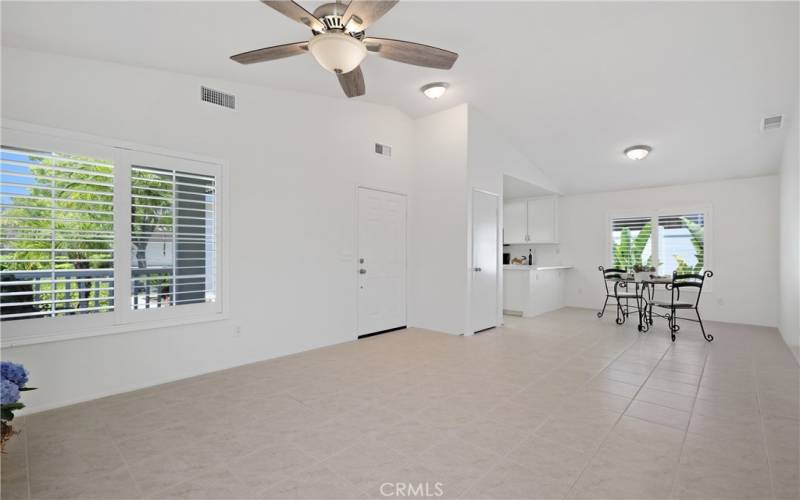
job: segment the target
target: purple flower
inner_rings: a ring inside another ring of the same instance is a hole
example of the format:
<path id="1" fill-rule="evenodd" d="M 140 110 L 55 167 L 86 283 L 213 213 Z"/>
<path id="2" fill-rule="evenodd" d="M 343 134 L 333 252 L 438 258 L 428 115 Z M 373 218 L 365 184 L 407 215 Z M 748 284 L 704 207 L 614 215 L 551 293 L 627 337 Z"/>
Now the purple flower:
<path id="1" fill-rule="evenodd" d="M 28 381 L 28 374 L 23 365 L 5 361 L 0 364 L 0 377 L 3 381 L 7 380 L 15 384 L 19 388 L 23 388 Z"/>
<path id="2" fill-rule="evenodd" d="M 7 404 L 16 403 L 19 399 L 20 395 L 18 386 L 12 382 L 8 380 L 3 379 L 0 383 L 0 404 Z"/>

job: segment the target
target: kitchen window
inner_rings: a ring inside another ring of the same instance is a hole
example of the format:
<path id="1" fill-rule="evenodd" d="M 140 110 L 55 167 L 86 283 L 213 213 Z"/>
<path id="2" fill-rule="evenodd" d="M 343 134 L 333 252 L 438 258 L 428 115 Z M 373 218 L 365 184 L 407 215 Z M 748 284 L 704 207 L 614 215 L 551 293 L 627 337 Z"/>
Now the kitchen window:
<path id="1" fill-rule="evenodd" d="M 154 326 L 165 326 L 164 320 L 175 322 L 214 319 L 222 313 L 220 273 L 220 212 L 221 165 L 83 141 L 62 140 L 42 133 L 4 129 L 0 168 L 0 313 L 4 344 L 31 343 L 38 339 L 57 339 L 139 328 L 151 321 Z"/>
<path id="2" fill-rule="evenodd" d="M 709 217 L 710 209 L 667 210 L 632 216 L 614 216 L 610 218 L 610 262 L 615 267 L 632 270 L 636 268 L 655 268 L 659 275 L 670 275 L 674 272 L 683 273 L 698 273 L 708 268 L 710 242 L 707 237 L 710 228 Z"/>

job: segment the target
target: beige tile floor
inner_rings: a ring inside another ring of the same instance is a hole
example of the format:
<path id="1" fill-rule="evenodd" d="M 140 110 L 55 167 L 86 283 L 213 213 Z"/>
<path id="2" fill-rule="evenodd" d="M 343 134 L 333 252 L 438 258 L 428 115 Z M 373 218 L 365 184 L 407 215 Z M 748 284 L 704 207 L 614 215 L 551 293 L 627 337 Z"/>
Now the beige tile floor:
<path id="1" fill-rule="evenodd" d="M 639 334 L 631 324 L 619 328 L 608 318 L 599 321 L 590 310 L 564 309 L 533 319 L 507 318 L 506 327 L 467 338 L 413 329 L 321 349 L 30 416 L 19 422 L 23 429 L 2 458 L 2 498 L 199 498 L 379 498 L 383 492 L 400 496 L 394 485 L 412 485 L 411 493 L 467 498 L 565 498 L 576 499 L 712 498 L 797 499 L 800 494 L 798 471 L 800 370 L 794 358 L 774 329 L 708 322 L 716 340 L 709 346 L 689 327 L 673 345 L 662 324 L 649 334 Z"/>

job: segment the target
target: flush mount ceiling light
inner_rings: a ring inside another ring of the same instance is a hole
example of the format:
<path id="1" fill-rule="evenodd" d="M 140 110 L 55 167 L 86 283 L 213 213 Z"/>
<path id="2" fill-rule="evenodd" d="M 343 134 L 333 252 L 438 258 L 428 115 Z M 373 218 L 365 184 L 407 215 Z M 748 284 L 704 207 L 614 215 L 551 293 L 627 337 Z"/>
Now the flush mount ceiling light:
<path id="1" fill-rule="evenodd" d="M 338 32 L 327 32 L 315 36 L 308 42 L 308 49 L 320 65 L 329 71 L 339 74 L 348 73 L 358 67 L 365 57 L 367 52 L 366 46 L 359 40 L 351 36 Z"/>
<path id="2" fill-rule="evenodd" d="M 626 148 L 623 153 L 631 160 L 641 160 L 645 159 L 652 150 L 651 146 L 643 145 L 637 145 Z"/>
<path id="3" fill-rule="evenodd" d="M 433 100 L 438 99 L 443 96 L 446 92 L 450 84 L 443 82 L 434 82 L 422 86 L 420 90 L 424 93 L 426 97 Z"/>

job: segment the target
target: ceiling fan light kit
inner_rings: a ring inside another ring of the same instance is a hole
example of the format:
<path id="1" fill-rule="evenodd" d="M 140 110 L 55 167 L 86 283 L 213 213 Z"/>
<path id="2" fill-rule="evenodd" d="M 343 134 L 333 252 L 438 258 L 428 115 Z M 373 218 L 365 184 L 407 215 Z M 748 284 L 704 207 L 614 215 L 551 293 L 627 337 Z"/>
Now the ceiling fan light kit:
<path id="1" fill-rule="evenodd" d="M 311 40 L 253 50 L 235 55 L 231 59 L 242 64 L 250 64 L 274 60 L 310 52 L 322 67 L 336 74 L 343 91 L 348 98 L 365 94 L 364 78 L 360 66 L 369 51 L 383 58 L 408 64 L 438 69 L 450 69 L 458 58 L 458 54 L 442 49 L 413 42 L 365 36 L 365 30 L 390 10 L 399 0 L 352 0 L 347 4 L 337 2 L 320 5 L 312 14 L 292 0 L 260 0 L 266 5 L 311 29 L 312 35 Z M 437 98 L 445 92 L 436 90 Z"/>
<path id="2" fill-rule="evenodd" d="M 327 32 L 315 36 L 308 42 L 308 49 L 320 65 L 327 70 L 336 73 L 349 73 L 359 66 L 366 56 L 367 50 L 365 45 L 358 39 L 340 32 Z"/>

